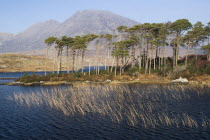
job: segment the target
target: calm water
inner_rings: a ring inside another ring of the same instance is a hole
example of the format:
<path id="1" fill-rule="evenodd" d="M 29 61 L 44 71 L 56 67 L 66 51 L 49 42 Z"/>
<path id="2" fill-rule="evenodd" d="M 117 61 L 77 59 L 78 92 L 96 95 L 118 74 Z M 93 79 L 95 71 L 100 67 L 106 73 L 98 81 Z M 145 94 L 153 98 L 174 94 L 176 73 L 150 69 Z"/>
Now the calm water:
<path id="1" fill-rule="evenodd" d="M 15 93 L 27 93 L 53 88 L 49 86 L 43 87 L 35 86 L 37 87 L 10 86 L 2 85 L 0 88 L 0 139 L 67 139 L 73 139 L 71 140 L 82 139 L 86 140 L 89 139 L 126 139 L 124 140 L 132 139 L 136 140 L 143 139 L 153 139 L 158 140 L 167 139 L 205 139 L 210 140 L 210 127 L 206 128 L 200 127 L 196 128 L 182 127 L 177 128 L 172 126 L 167 127 L 147 128 L 143 128 L 141 125 L 131 126 L 123 122 L 119 124 L 112 122 L 108 117 L 95 114 L 91 114 L 83 116 L 79 115 L 69 116 L 65 116 L 61 111 L 53 109 L 48 106 L 28 107 L 17 104 L 7 98 Z M 203 113 L 210 118 L 210 96 L 208 95 L 198 97 L 196 96 L 188 100 L 182 101 L 181 100 L 179 104 L 169 103 L 169 110 L 173 110 L 179 112 L 181 108 L 185 111 L 196 117 L 198 114 Z M 16 75 L 13 73 L 4 73 L 4 75 L 14 76 L 19 76 L 19 73 Z M 64 85 L 62 88 L 66 88 Z"/>
<path id="2" fill-rule="evenodd" d="M 24 74 L 33 75 L 31 74 L 41 75 L 45 75 L 45 73 L 44 71 L 40 71 L 42 72 L 0 72 L 0 78 L 8 78 L 6 77 L 16 78 L 24 76 Z M 89 71 L 89 67 L 84 67 L 84 72 L 88 72 Z M 106 68 L 104 66 L 100 66 L 100 70 L 102 70 Z M 91 66 L 90 69 L 92 72 L 94 70 L 94 66 Z M 53 72 L 51 72 L 46 72 L 48 75 L 49 74 Z M 62 71 L 61 73 L 66 73 L 66 71 Z M 57 71 L 54 71 L 54 73 L 57 73 Z M 78 71 L 82 71 L 80 70 L 82 69 L 78 70 Z M 69 72 L 72 73 L 72 71 Z"/>

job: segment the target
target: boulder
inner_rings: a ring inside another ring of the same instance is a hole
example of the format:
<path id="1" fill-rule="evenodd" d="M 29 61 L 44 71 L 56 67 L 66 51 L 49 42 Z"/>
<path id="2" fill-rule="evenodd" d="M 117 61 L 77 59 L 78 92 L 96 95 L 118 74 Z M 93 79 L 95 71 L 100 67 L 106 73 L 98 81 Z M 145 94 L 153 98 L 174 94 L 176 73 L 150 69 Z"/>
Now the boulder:
<path id="1" fill-rule="evenodd" d="M 180 77 L 179 79 L 172 80 L 172 83 L 189 83 L 189 81 L 185 78 Z"/>
<path id="2" fill-rule="evenodd" d="M 108 79 L 105 81 L 110 83 L 112 81 Z"/>

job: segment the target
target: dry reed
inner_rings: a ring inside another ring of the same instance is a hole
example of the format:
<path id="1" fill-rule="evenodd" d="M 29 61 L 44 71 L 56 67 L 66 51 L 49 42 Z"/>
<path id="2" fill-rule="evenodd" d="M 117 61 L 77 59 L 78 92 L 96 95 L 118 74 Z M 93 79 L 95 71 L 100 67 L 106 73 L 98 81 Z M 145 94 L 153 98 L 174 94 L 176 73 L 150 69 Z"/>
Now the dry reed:
<path id="1" fill-rule="evenodd" d="M 54 109 L 60 110 L 66 115 L 71 116 L 77 114 L 86 115 L 90 113 L 96 113 L 105 116 L 109 117 L 113 122 L 120 123 L 123 121 L 127 122 L 130 125 L 134 126 L 138 124 L 146 128 L 149 127 L 165 126 L 184 127 L 199 127 L 198 120 L 186 113 L 176 113 L 168 112 L 168 103 L 173 102 L 177 104 L 181 101 L 190 100 L 192 93 L 198 96 L 209 94 L 208 89 L 204 87 L 201 92 L 200 88 L 184 86 L 160 86 L 156 85 L 150 86 L 132 86 L 126 85 L 114 86 L 106 85 L 104 86 L 89 86 L 76 88 L 70 87 L 64 89 L 60 88 L 54 88 L 50 90 L 42 90 L 41 92 L 31 93 L 15 93 L 10 99 L 21 105 L 26 105 L 29 107 L 34 106 L 47 105 Z M 201 127 L 210 127 L 210 119 L 204 115 L 200 117 Z"/>

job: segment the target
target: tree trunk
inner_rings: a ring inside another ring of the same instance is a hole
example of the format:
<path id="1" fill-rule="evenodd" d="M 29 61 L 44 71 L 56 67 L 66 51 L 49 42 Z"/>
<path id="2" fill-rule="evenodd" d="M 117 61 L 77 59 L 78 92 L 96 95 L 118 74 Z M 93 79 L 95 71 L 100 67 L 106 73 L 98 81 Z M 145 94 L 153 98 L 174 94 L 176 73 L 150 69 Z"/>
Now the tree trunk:
<path id="1" fill-rule="evenodd" d="M 156 56 L 157 59 L 159 55 L 158 56 L 159 46 L 157 44 L 155 51 L 157 52 L 155 54 Z"/>
<path id="2" fill-rule="evenodd" d="M 139 60 L 139 72 L 141 69 L 141 55 L 140 53 Z"/>
<path id="3" fill-rule="evenodd" d="M 107 59 L 108 53 L 108 49 L 106 47 L 105 51 L 106 49 L 105 53 L 106 51 L 105 58 L 105 72 L 107 69 Z"/>
<path id="4" fill-rule="evenodd" d="M 210 52 L 207 56 L 207 61 L 210 61 Z"/>
<path id="5" fill-rule="evenodd" d="M 47 75 L 47 62 L 48 56 L 49 44 L 46 49 L 46 54 L 45 67 L 45 75 Z"/>
<path id="6" fill-rule="evenodd" d="M 153 66 L 154 64 L 153 68 L 155 71 L 156 68 L 156 64 L 155 57 L 153 57 Z"/>
<path id="7" fill-rule="evenodd" d="M 61 70 L 61 66 L 62 54 L 61 50 L 59 50 L 58 53 L 58 74 L 60 74 Z"/>
<path id="8" fill-rule="evenodd" d="M 56 58 L 57 60 L 56 55 L 56 50 L 54 54 L 53 65 L 53 74 L 55 74 L 55 73 L 56 69 L 55 71 L 56 63 Z"/>
<path id="9" fill-rule="evenodd" d="M 100 73 L 100 62 L 98 62 L 98 76 Z"/>
<path id="10" fill-rule="evenodd" d="M 115 77 L 117 74 L 117 64 L 115 67 Z"/>
<path id="11" fill-rule="evenodd" d="M 145 54 L 145 49 L 144 47 L 143 54 L 143 63 L 142 64 L 145 69 L 145 62 L 146 64 L 145 59 L 146 52 Z"/>
<path id="12" fill-rule="evenodd" d="M 95 61 L 96 59 L 96 76 L 98 73 L 98 62 L 99 64 L 98 59 L 98 42 L 96 45 L 95 55 L 96 55 Z"/>
<path id="13" fill-rule="evenodd" d="M 77 50 L 76 57 L 76 62 L 75 60 L 76 64 L 75 62 L 76 70 L 77 73 L 78 71 L 79 70 L 81 65 L 79 65 L 80 61 L 80 56 L 81 50 L 79 50 L 81 49 Z"/>
<path id="14" fill-rule="evenodd" d="M 90 76 L 90 72 L 91 62 L 89 62 L 89 74 Z"/>
<path id="15" fill-rule="evenodd" d="M 60 56 L 59 61 L 59 75 L 61 73 L 62 69 L 62 56 Z"/>
<path id="16" fill-rule="evenodd" d="M 179 35 L 177 35 L 176 38 L 175 51 L 175 68 L 178 64 L 178 60 L 179 48 Z"/>
<path id="17" fill-rule="evenodd" d="M 114 62 L 115 58 L 113 58 L 111 70 L 110 72 L 112 73 L 113 72 Z"/>
<path id="18" fill-rule="evenodd" d="M 105 72 L 107 69 L 107 63 L 106 65 L 107 61 L 105 57 Z"/>
<path id="19" fill-rule="evenodd" d="M 159 61 L 158 66 L 159 71 L 161 67 L 161 49 L 162 48 L 158 47 L 159 49 L 158 54 L 159 52 L 158 57 L 159 57 L 158 60 Z"/>
<path id="20" fill-rule="evenodd" d="M 108 65 L 110 61 L 109 47 L 108 49 L 108 57 L 107 61 L 108 59 Z M 110 66 L 107 67 L 107 71 L 109 74 L 110 70 Z"/>
<path id="21" fill-rule="evenodd" d="M 177 42 L 175 50 L 176 53 L 175 58 L 175 66 L 179 65 L 178 64 L 178 60 L 179 46 L 179 39 L 177 35 Z"/>
<path id="22" fill-rule="evenodd" d="M 197 54 L 196 47 L 194 47 L 194 54 L 196 58 L 197 61 Z M 194 56 L 193 55 L 193 57 L 194 57 Z"/>
<path id="23" fill-rule="evenodd" d="M 72 69 L 74 73 L 75 71 L 75 57 L 76 53 L 75 55 L 76 52 L 73 48 L 72 53 L 72 58 L 73 56 L 72 61 Z"/>
<path id="24" fill-rule="evenodd" d="M 175 65 L 176 61 L 176 47 L 173 47 L 173 57 L 172 55 L 173 61 L 173 70 L 175 68 L 176 64 Z"/>
<path id="25" fill-rule="evenodd" d="M 57 74 L 59 74 L 59 55 L 60 53 L 58 49 L 57 56 Z"/>
<path id="26" fill-rule="evenodd" d="M 150 49 L 150 53 L 149 64 L 149 75 L 151 72 L 151 67 L 152 59 L 151 61 L 152 55 L 152 51 Z"/>
<path id="27" fill-rule="evenodd" d="M 121 76 L 123 72 L 122 68 L 123 70 L 124 62 L 124 57 L 121 58 L 120 73 L 120 77 Z"/>
<path id="28" fill-rule="evenodd" d="M 190 47 L 188 43 L 186 56 L 185 62 L 185 66 L 187 66 L 188 60 L 189 51 L 189 47 Z"/>
<path id="29" fill-rule="evenodd" d="M 155 54 L 155 49 L 153 47 L 152 50 L 153 48 L 152 53 L 151 59 L 153 56 L 153 68 L 155 71 L 156 67 L 156 61 L 155 57 L 156 59 Z"/>
<path id="30" fill-rule="evenodd" d="M 84 56 L 85 50 L 83 48 L 82 53 L 82 63 L 81 61 L 82 69 L 82 73 L 84 73 L 84 65 L 83 67 L 84 60 Z"/>
<path id="31" fill-rule="evenodd" d="M 132 62 L 132 68 L 136 67 L 135 66 L 135 49 L 134 45 L 131 49 L 131 59 L 132 57 L 131 62 L 132 60 L 131 64 Z"/>
<path id="32" fill-rule="evenodd" d="M 118 63 L 118 58 L 116 58 L 116 62 L 115 69 L 115 77 L 117 75 L 117 71 Z"/>
<path id="33" fill-rule="evenodd" d="M 69 47 L 67 45 L 67 50 L 66 50 L 67 52 L 66 56 L 67 54 L 67 73 L 70 73 L 70 69 L 69 58 Z"/>
<path id="34" fill-rule="evenodd" d="M 165 67 L 166 63 L 166 55 L 165 50 L 165 46 L 164 44 L 163 53 L 163 64 Z"/>
<path id="35" fill-rule="evenodd" d="M 122 65 L 120 65 L 120 77 L 122 74 Z"/>
<path id="36" fill-rule="evenodd" d="M 147 49 L 145 55 L 145 60 L 146 58 L 145 65 L 145 75 L 147 73 L 148 65 L 148 60 L 149 62 L 148 58 L 149 60 L 148 55 L 148 46 L 147 44 Z"/>

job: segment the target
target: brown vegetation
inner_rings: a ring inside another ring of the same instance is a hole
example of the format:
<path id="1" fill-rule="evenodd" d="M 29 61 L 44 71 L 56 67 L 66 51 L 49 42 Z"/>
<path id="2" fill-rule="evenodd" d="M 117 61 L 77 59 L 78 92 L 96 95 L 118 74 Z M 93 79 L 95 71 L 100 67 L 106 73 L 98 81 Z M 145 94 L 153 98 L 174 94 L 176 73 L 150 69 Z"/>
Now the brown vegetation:
<path id="1" fill-rule="evenodd" d="M 52 71 L 51 62 L 48 60 L 44 58 L 46 57 L 38 56 L 32 56 L 16 54 L 2 54 L 4 55 L 0 55 L 0 72 L 16 72 L 33 71 L 44 71 L 45 69 L 45 64 L 47 65 L 47 69 L 49 70 L 51 69 Z"/>
<path id="2" fill-rule="evenodd" d="M 110 118 L 113 122 L 118 123 L 126 122 L 130 125 L 134 126 L 138 124 L 145 128 L 150 127 L 172 126 L 177 127 L 210 127 L 210 119 L 204 115 L 206 114 L 201 113 L 200 117 L 195 119 L 194 117 L 183 111 L 176 112 L 168 110 L 169 104 L 173 102 L 173 103 L 178 105 L 181 101 L 185 102 L 190 101 L 192 97 L 196 96 L 198 98 L 205 95 L 209 95 L 209 88 L 199 88 L 188 86 L 159 86 L 155 85 L 151 86 L 131 86 L 127 85 L 113 86 L 108 85 L 106 86 L 87 86 L 86 88 L 80 87 L 75 88 L 69 87 L 64 89 L 60 88 L 56 88 L 49 90 L 44 90 L 40 92 L 36 93 L 17 93 L 10 97 L 9 99 L 19 104 L 29 106 L 27 107 L 46 105 L 52 108 L 63 112 L 64 115 L 71 116 L 78 114 L 82 115 L 86 115 L 94 113 Z"/>
<path id="3" fill-rule="evenodd" d="M 19 54 L 3 54 L 1 55 L 0 56 L 0 72 L 27 72 L 29 71 L 34 72 L 39 71 L 43 71 L 47 70 L 48 71 L 52 71 L 54 70 L 53 61 L 50 59 L 46 59 L 46 57 L 42 56 L 34 56 Z M 66 65 L 63 65 L 63 70 L 66 70 Z"/>

